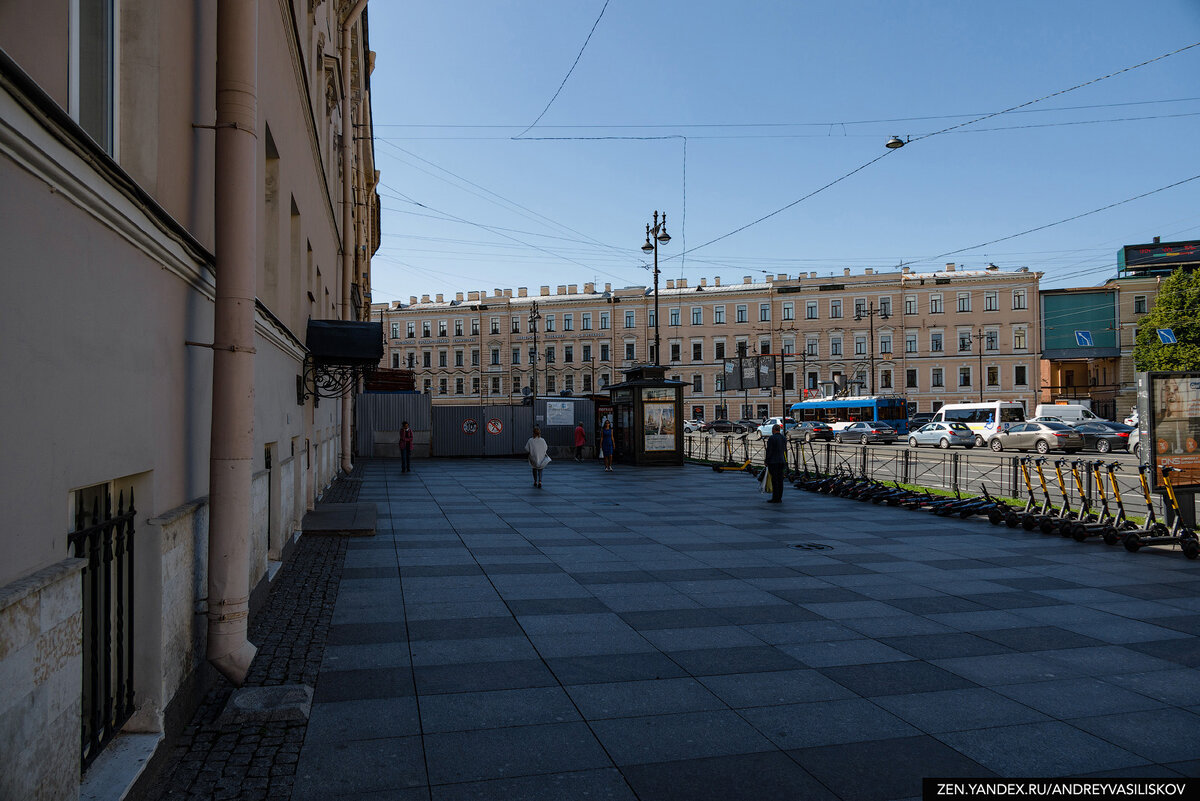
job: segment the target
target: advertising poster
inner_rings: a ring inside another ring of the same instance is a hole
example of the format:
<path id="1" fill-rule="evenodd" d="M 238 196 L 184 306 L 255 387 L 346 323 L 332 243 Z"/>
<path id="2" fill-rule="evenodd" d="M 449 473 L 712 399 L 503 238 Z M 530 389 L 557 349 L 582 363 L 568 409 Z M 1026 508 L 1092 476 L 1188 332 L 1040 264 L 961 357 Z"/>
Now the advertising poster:
<path id="1" fill-rule="evenodd" d="M 574 415 L 574 405 L 570 402 L 546 401 L 546 426 L 572 426 L 575 424 Z"/>
<path id="2" fill-rule="evenodd" d="M 643 404 L 644 416 L 644 451 L 651 452 L 674 451 L 676 442 L 675 431 L 675 406 L 673 401 L 669 402 L 647 402 Z"/>
<path id="3" fill-rule="evenodd" d="M 1150 375 L 1150 397 L 1153 420 L 1153 454 L 1157 481 L 1161 484 L 1161 467 L 1168 466 L 1179 468 L 1183 472 L 1172 474 L 1171 481 L 1175 487 L 1200 487 L 1200 372 L 1178 375 Z"/>

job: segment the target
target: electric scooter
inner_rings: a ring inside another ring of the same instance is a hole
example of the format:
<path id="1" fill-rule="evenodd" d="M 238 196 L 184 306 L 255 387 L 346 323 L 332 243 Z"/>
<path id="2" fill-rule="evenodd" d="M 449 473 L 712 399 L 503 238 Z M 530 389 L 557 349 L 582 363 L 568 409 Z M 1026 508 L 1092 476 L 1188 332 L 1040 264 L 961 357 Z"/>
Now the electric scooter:
<path id="1" fill-rule="evenodd" d="M 1062 470 L 1062 466 L 1068 461 L 1064 458 L 1059 458 L 1054 461 L 1056 480 L 1063 500 L 1061 508 L 1056 510 L 1052 508 L 1049 514 L 1039 521 L 1039 527 L 1043 534 L 1049 535 L 1058 533 L 1063 522 L 1076 519 L 1077 515 L 1071 504 Z"/>
<path id="2" fill-rule="evenodd" d="M 1092 473 L 1100 500 L 1101 512 L 1098 518 L 1094 522 L 1078 521 L 1068 527 L 1064 527 L 1064 533 L 1068 534 L 1078 542 L 1082 542 L 1091 536 L 1099 536 L 1103 537 L 1116 530 L 1115 518 L 1110 509 L 1103 476 L 1100 471 L 1104 466 L 1104 462 L 1100 460 L 1088 464 L 1088 468 Z"/>
<path id="3" fill-rule="evenodd" d="M 1052 514 L 1054 510 L 1045 476 L 1041 466 L 1046 460 L 1045 456 L 1030 460 L 1038 476 L 1040 486 L 1044 499 L 1043 504 L 1033 512 L 1024 516 L 1021 522 L 1023 528 L 1027 531 L 1031 531 L 1039 526 Z"/>
<path id="4" fill-rule="evenodd" d="M 1128 532 L 1123 541 L 1125 548 L 1132 553 L 1137 551 L 1144 545 L 1170 545 L 1178 543 L 1187 559 L 1196 559 L 1200 554 L 1200 542 L 1195 531 L 1182 520 L 1178 502 L 1170 476 L 1173 472 L 1181 472 L 1179 468 L 1164 466 L 1161 470 L 1166 496 L 1174 515 L 1174 520 L 1166 535 L 1143 537 L 1136 532 Z"/>
<path id="5" fill-rule="evenodd" d="M 1021 524 L 1024 517 L 1034 514 L 1037 504 L 1029 470 L 1030 457 L 1022 457 L 1018 460 L 1024 482 L 1027 489 L 1027 501 L 1024 508 L 1020 510 L 1011 508 L 1005 511 L 1004 523 L 1010 528 L 1015 528 Z"/>
<path id="6" fill-rule="evenodd" d="M 1140 484 L 1147 513 L 1144 526 L 1140 529 L 1133 525 L 1133 528 L 1115 532 L 1110 536 L 1105 536 L 1105 543 L 1109 545 L 1116 545 L 1122 542 L 1129 533 L 1136 533 L 1139 537 L 1152 536 L 1164 536 L 1169 532 L 1167 526 L 1158 519 L 1155 509 L 1147 475 L 1152 468 L 1145 463 L 1138 466 Z"/>

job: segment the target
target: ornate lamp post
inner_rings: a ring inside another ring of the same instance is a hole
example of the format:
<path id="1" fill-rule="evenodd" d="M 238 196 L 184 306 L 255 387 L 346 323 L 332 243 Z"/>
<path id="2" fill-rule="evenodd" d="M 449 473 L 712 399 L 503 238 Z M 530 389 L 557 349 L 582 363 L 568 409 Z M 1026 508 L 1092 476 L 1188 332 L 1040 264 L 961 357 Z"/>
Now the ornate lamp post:
<path id="1" fill-rule="evenodd" d="M 883 309 L 876 309 L 873 301 L 869 303 L 868 310 L 856 309 L 855 320 L 860 322 L 865 314 L 869 319 L 869 355 L 870 375 L 869 388 L 871 396 L 875 395 L 875 347 L 873 322 L 876 315 L 882 320 L 889 319 L 890 315 Z"/>
<path id="2" fill-rule="evenodd" d="M 666 244 L 670 242 L 670 237 L 666 231 L 666 215 L 663 211 L 661 223 L 659 219 L 659 213 L 656 209 L 653 214 L 653 224 L 646 224 L 646 240 L 641 249 L 646 254 L 653 253 L 654 308 L 655 318 L 654 353 L 654 364 L 658 367 L 661 363 L 661 345 L 660 332 L 658 249 L 659 243 Z"/>

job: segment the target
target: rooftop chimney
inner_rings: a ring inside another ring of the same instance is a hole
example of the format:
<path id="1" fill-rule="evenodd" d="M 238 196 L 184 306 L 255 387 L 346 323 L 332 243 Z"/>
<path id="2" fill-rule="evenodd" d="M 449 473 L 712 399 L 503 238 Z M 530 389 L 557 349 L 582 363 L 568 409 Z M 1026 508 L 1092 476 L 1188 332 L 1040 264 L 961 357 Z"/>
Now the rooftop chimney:
<path id="1" fill-rule="evenodd" d="M 547 284 L 540 287 L 540 296 L 550 296 L 550 288 Z"/>
<path id="2" fill-rule="evenodd" d="M 867 275 L 872 275 L 875 273 L 874 272 L 873 268 L 865 268 L 864 274 Z"/>
<path id="3" fill-rule="evenodd" d="M 436 302 L 440 303 L 444 302 L 444 295 L 440 293 L 436 295 Z"/>
<path id="4" fill-rule="evenodd" d="M 787 280 L 788 277 L 786 273 L 782 274 L 777 274 L 776 276 L 776 280 L 779 281 Z"/>
<path id="5" fill-rule="evenodd" d="M 716 276 L 714 280 L 714 286 L 716 287 L 720 287 L 721 285 L 721 280 L 719 276 Z"/>
<path id="6" fill-rule="evenodd" d="M 467 297 L 468 301 L 480 301 L 480 293 L 477 291 L 469 291 Z"/>
<path id="7" fill-rule="evenodd" d="M 844 276 L 850 276 L 851 274 L 851 268 L 846 267 L 848 268 L 844 268 Z"/>
<path id="8" fill-rule="evenodd" d="M 556 285 L 556 295 L 564 295 L 567 293 L 567 289 L 566 285 Z"/>
<path id="9" fill-rule="evenodd" d="M 700 286 L 703 287 L 707 286 L 707 279 L 702 277 L 700 280 Z"/>
<path id="10" fill-rule="evenodd" d="M 749 284 L 753 283 L 752 276 L 744 276 L 743 279 L 743 283 L 745 284 Z"/>
<path id="11" fill-rule="evenodd" d="M 946 263 L 946 272 L 954 272 L 956 269 L 956 263 Z"/>
<path id="12" fill-rule="evenodd" d="M 909 274 L 910 272 L 910 267 L 906 266 L 902 266 L 901 270 L 902 274 Z"/>
<path id="13" fill-rule="evenodd" d="M 417 296 L 410 296 L 409 301 L 410 305 L 415 305 L 418 301 L 418 300 Z"/>
<path id="14" fill-rule="evenodd" d="M 766 283 L 770 284 L 774 282 L 774 276 L 770 275 L 766 275 L 765 278 Z"/>
<path id="15" fill-rule="evenodd" d="M 578 284 L 569 284 L 568 287 L 568 294 L 574 295 L 578 293 Z"/>
<path id="16" fill-rule="evenodd" d="M 675 283 L 673 279 L 667 279 L 666 284 L 666 288 L 669 289 L 674 289 L 675 287 Z"/>
<path id="17" fill-rule="evenodd" d="M 677 282 L 677 288 L 687 288 L 687 278 L 680 278 Z"/>
<path id="18" fill-rule="evenodd" d="M 502 297 L 503 293 L 501 289 L 499 288 L 495 288 L 494 291 L 494 297 Z"/>
<path id="19" fill-rule="evenodd" d="M 506 288 L 504 291 L 504 298 L 513 298 L 513 290 L 510 288 Z M 521 296 L 525 296 L 525 291 L 522 289 Z"/>
<path id="20" fill-rule="evenodd" d="M 584 294 L 595 294 L 595 284 L 592 282 L 586 282 L 584 286 Z"/>
<path id="21" fill-rule="evenodd" d="M 518 297 L 524 298 L 528 296 L 528 291 L 527 287 L 518 287 Z"/>
<path id="22" fill-rule="evenodd" d="M 421 299 L 422 304 L 423 303 L 429 303 L 431 302 L 430 298 L 432 297 L 428 294 L 424 294 Z"/>
<path id="23" fill-rule="evenodd" d="M 456 295 L 456 301 L 461 302 L 465 299 L 462 292 L 457 292 Z"/>
<path id="24" fill-rule="evenodd" d="M 604 291 L 607 292 L 611 292 L 611 290 L 612 286 L 610 282 L 606 282 L 604 285 Z"/>
<path id="25" fill-rule="evenodd" d="M 1154 236 L 1153 239 L 1153 244 L 1160 244 L 1160 236 Z"/>

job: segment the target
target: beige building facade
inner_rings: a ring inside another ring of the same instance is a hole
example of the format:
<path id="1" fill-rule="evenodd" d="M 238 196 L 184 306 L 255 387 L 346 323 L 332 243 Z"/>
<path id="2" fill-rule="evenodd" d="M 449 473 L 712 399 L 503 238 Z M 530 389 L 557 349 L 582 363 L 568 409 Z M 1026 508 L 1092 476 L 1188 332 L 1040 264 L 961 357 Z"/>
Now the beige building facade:
<path id="1" fill-rule="evenodd" d="M 0 367 L 20 385 L 0 402 L 4 462 L 0 494 L 7 516 L 0 538 L 0 798 L 76 799 L 113 737 L 140 734 L 152 753 L 172 713 L 186 708 L 209 642 L 211 580 L 218 572 L 228 580 L 227 610 L 253 610 L 269 585 L 270 565 L 285 559 L 302 516 L 339 471 L 343 406 L 297 399 L 308 319 L 363 318 L 369 300 L 370 256 L 378 245 L 378 203 L 371 140 L 367 19 L 346 3 L 291 0 L 164 2 L 157 0 L 49 0 L 0 4 L 0 240 L 4 243 L 6 290 L 0 300 Z M 236 504 L 225 500 L 219 512 L 236 524 L 210 527 L 217 506 L 210 483 L 214 458 L 227 447 L 213 410 L 229 405 L 246 448 L 228 457 L 239 479 Z M 229 308 L 247 345 L 230 346 L 215 321 Z M 239 549 L 226 558 L 208 552 L 211 537 L 235 538 Z M 349 229 L 342 214 L 345 180 L 357 202 Z M 232 196 L 249 212 L 232 220 L 220 199 Z M 239 360 L 233 373 L 214 366 L 221 355 Z M 240 276 L 247 286 L 230 301 L 229 281 Z M 225 169 L 230 151 L 238 154 L 240 169 Z M 246 246 L 230 249 L 230 227 Z M 251 77 L 233 86 L 239 68 Z M 342 260 L 352 247 L 351 275 Z"/>
<path id="2" fill-rule="evenodd" d="M 747 276 L 738 281 L 667 279 L 659 290 L 661 361 L 670 376 L 691 384 L 684 396 L 685 413 L 695 418 L 764 417 L 781 414 L 785 406 L 818 392 L 823 381 L 858 385 L 864 393 L 905 395 L 912 411 L 932 412 L 946 403 L 985 399 L 1019 400 L 1032 410 L 1037 391 L 1040 326 L 1037 307 L 1039 273 L 1027 270 L 967 269 L 948 263 L 942 271 L 844 272 L 841 276 L 773 275 L 759 281 Z M 428 296 L 372 306 L 372 319 L 383 322 L 386 348 L 383 366 L 414 370 L 417 391 L 429 392 L 435 404 L 520 402 L 526 392 L 586 394 L 623 379 L 622 370 L 655 360 L 654 292 L 645 286 L 615 288 L 587 283 L 539 287 L 535 293 L 523 288 Z M 723 385 L 724 362 L 740 353 L 778 355 L 784 368 L 776 388 L 727 393 Z"/>

